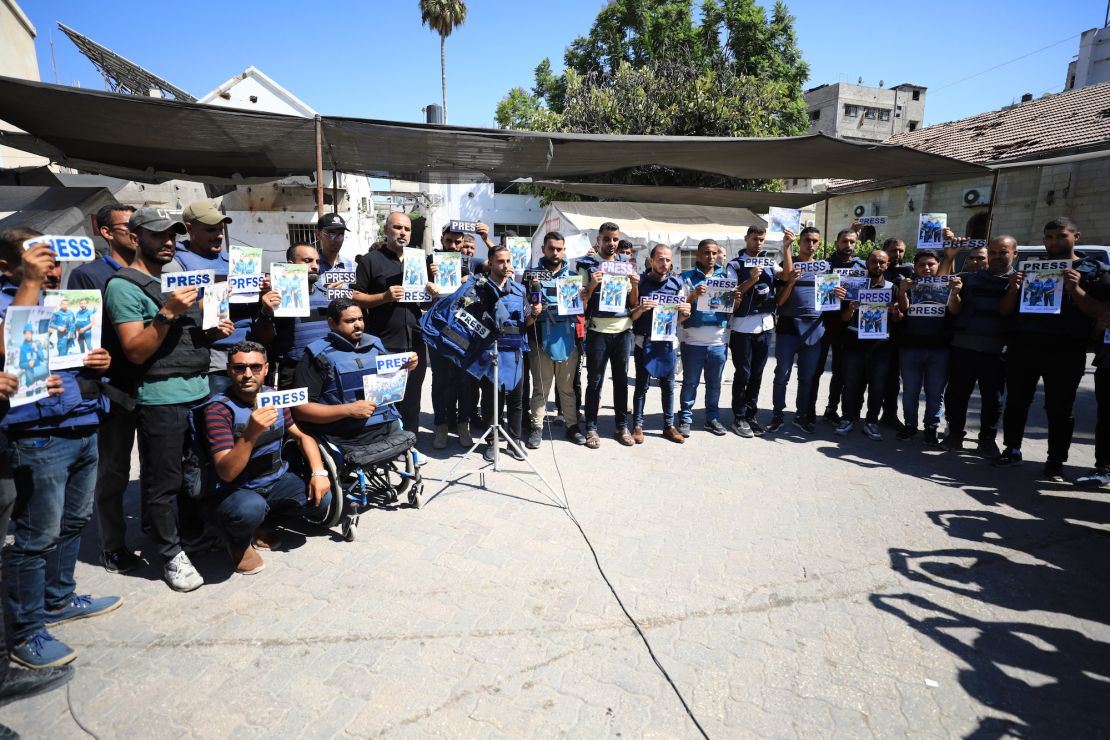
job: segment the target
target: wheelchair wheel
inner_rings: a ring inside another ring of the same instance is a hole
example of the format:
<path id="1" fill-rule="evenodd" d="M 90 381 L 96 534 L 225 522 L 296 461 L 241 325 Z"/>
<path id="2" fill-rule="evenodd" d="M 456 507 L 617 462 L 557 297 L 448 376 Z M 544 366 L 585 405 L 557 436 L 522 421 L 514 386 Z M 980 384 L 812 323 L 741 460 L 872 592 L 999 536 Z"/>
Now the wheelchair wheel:
<path id="1" fill-rule="evenodd" d="M 357 538 L 357 532 L 358 516 L 348 516 L 343 519 L 341 530 L 343 538 L 347 542 L 354 542 Z"/>
<path id="2" fill-rule="evenodd" d="M 305 517 L 307 521 L 330 529 L 336 526 L 342 517 L 345 510 L 345 496 L 340 484 L 334 459 L 327 449 L 324 443 L 319 443 L 319 448 L 324 467 L 328 474 L 331 491 L 331 503 L 327 510 L 321 515 L 316 517 Z M 290 438 L 283 444 L 282 457 L 288 461 L 291 471 L 307 481 L 310 474 L 299 445 L 295 439 Z"/>

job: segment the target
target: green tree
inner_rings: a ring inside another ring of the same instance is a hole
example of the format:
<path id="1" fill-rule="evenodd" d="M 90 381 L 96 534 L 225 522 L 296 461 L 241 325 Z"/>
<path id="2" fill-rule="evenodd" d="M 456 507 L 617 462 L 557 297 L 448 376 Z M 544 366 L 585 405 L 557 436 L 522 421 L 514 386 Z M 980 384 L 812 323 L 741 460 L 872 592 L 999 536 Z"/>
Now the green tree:
<path id="1" fill-rule="evenodd" d="M 792 17 L 781 0 L 768 12 L 751 0 L 613 0 L 600 11 L 587 36 L 575 38 L 565 50 L 563 74 L 554 75 L 550 61 L 546 58 L 536 67 L 532 92 L 515 88 L 497 106 L 496 121 L 503 128 L 589 133 L 712 136 L 787 136 L 803 134 L 808 128 L 808 117 L 801 89 L 809 73 L 797 44 Z M 646 165 L 607 179 L 631 183 L 781 189 L 778 181 L 744 181 L 703 173 L 685 172 L 655 165 Z"/>
<path id="2" fill-rule="evenodd" d="M 447 123 L 447 111 L 445 49 L 445 40 L 454 30 L 465 22 L 468 8 L 463 0 L 419 0 L 422 24 L 428 27 L 440 36 L 441 46 L 441 76 L 442 98 L 444 114 L 444 122 Z"/>

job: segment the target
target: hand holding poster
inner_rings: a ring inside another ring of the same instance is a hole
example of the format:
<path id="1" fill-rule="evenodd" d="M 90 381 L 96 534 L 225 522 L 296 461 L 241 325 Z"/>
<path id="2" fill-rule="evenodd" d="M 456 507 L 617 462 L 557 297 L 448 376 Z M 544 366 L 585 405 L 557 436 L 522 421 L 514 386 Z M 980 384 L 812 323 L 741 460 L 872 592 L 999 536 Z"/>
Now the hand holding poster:
<path id="1" fill-rule="evenodd" d="M 49 323 L 51 350 L 48 366 L 50 370 L 83 367 L 88 352 L 101 346 L 102 322 L 102 296 L 99 290 L 45 291 L 44 307 L 53 310 Z"/>
<path id="2" fill-rule="evenodd" d="M 574 315 L 579 315 L 583 313 L 583 308 L 581 299 L 582 277 L 578 275 L 569 275 L 556 279 L 556 288 L 557 312 L 559 316 Z"/>
<path id="3" fill-rule="evenodd" d="M 703 284 L 706 286 L 706 292 L 697 298 L 696 310 L 700 312 L 718 312 L 731 314 L 734 309 L 735 297 L 735 290 L 738 284 L 737 278 L 707 278 Z"/>
<path id="4" fill-rule="evenodd" d="M 616 275 L 607 273 L 603 275 L 600 287 L 599 310 L 611 312 L 622 312 L 626 310 L 627 304 L 627 298 L 630 288 L 630 279 L 625 275 Z"/>
<path id="5" fill-rule="evenodd" d="M 1017 270 L 1023 273 L 1019 310 L 1020 313 L 1060 314 L 1063 292 L 1063 270 L 1071 268 L 1072 264 L 1071 260 L 1034 260 L 1019 263 Z"/>
<path id="6" fill-rule="evenodd" d="M 19 378 L 17 391 L 9 399 L 10 407 L 15 407 L 40 400 L 48 395 L 46 383 L 49 374 L 50 338 L 49 325 L 53 312 L 50 308 L 35 306 L 10 306 L 6 314 L 4 323 L 5 371 Z"/>
<path id="7" fill-rule="evenodd" d="M 793 209 L 776 207 L 769 207 L 768 218 L 767 232 L 781 235 L 786 231 L 790 231 L 796 235 L 801 231 L 801 211 L 797 209 Z"/>
<path id="8" fill-rule="evenodd" d="M 889 339 L 889 305 L 892 300 L 892 289 L 867 289 L 859 291 L 858 328 L 858 339 Z"/>
<path id="9" fill-rule="evenodd" d="M 835 291 L 840 285 L 841 275 L 834 274 L 816 274 L 815 279 L 815 309 L 821 312 L 840 310 L 840 299 L 836 296 Z"/>
<path id="10" fill-rule="evenodd" d="M 919 218 L 917 249 L 940 249 L 944 241 L 944 230 L 947 224 L 947 215 L 943 213 L 920 213 Z"/>
<path id="11" fill-rule="evenodd" d="M 230 286 L 227 282 L 215 284 L 206 289 L 203 301 L 203 317 L 202 328 L 206 330 L 217 327 L 221 321 L 230 320 L 229 295 Z"/>
<path id="12" fill-rule="evenodd" d="M 679 307 L 675 304 L 666 304 L 664 305 L 657 305 L 651 309 L 652 313 L 651 331 L 649 341 L 674 341 L 677 335 L 678 315 Z"/>
<path id="13" fill-rule="evenodd" d="M 455 292 L 461 285 L 462 254 L 457 252 L 434 252 L 433 257 L 433 263 L 437 268 L 435 283 L 440 295 L 447 295 Z"/>
<path id="14" fill-rule="evenodd" d="M 429 299 L 426 289 L 428 278 L 425 253 L 422 249 L 405 247 L 403 253 L 403 262 L 402 285 L 404 291 L 401 302 L 423 302 Z"/>
<path id="15" fill-rule="evenodd" d="M 271 287 L 280 297 L 279 305 L 273 309 L 274 317 L 306 317 L 310 315 L 308 287 L 308 264 L 274 263 L 271 267 Z"/>

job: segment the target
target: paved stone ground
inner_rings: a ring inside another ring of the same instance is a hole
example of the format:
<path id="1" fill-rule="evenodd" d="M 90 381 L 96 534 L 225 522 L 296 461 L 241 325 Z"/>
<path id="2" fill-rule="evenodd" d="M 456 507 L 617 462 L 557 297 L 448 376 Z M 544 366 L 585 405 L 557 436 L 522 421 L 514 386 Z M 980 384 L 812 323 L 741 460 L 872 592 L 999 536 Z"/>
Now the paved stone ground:
<path id="1" fill-rule="evenodd" d="M 589 535 L 608 576 L 710 737 L 1085 736 L 1105 734 L 1110 680 L 1110 599 L 1103 570 L 1110 554 L 1110 497 L 1037 480 L 1044 451 L 1043 420 L 1037 408 L 1023 468 L 999 471 L 968 455 L 923 450 L 921 444 L 835 437 L 824 423 L 812 440 L 788 432 L 753 441 L 698 433 L 681 448 L 660 438 L 656 412 L 645 445 L 625 450 L 609 437 L 593 452 L 560 439 L 532 455 Z M 209 585 L 189 595 L 175 594 L 161 583 L 153 566 L 135 577 L 111 576 L 95 565 L 95 532 L 88 531 L 77 575 L 83 591 L 123 594 L 126 606 L 110 616 L 58 628 L 57 635 L 81 651 L 70 697 L 77 717 L 100 737 L 591 736 L 696 737 L 697 731 L 604 583 L 579 532 L 552 497 L 524 476 L 487 476 L 488 489 L 451 485 L 423 508 L 367 514 L 354 544 L 319 532 L 290 536 L 291 550 L 267 555 L 267 570 L 254 577 L 235 576 L 218 553 L 198 560 Z M 29 737 L 80 738 L 63 691 L 6 707 L 0 718 Z M 1093 394 L 1089 372 L 1080 395 L 1073 472 L 1092 464 Z M 426 466 L 428 479 L 444 476 L 450 462 L 440 458 Z M 653 389 L 648 411 L 658 411 L 658 391 Z M 611 412 L 604 411 L 603 432 L 611 430 Z"/>

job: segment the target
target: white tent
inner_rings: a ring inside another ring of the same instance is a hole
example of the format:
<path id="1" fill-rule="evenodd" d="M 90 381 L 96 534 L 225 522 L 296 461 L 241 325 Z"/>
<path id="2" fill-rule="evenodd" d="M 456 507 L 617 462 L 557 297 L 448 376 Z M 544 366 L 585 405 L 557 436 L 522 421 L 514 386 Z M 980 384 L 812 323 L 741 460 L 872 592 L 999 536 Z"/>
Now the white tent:
<path id="1" fill-rule="evenodd" d="M 576 202 L 556 201 L 549 204 L 533 238 L 533 258 L 538 257 L 544 234 L 555 230 L 566 236 L 568 258 L 582 257 L 595 241 L 599 225 L 610 220 L 620 226 L 622 237 L 634 243 L 637 259 L 646 254 L 646 249 L 660 243 L 670 245 L 676 252 L 674 259 L 676 266 L 685 269 L 693 264 L 693 253 L 701 240 L 712 237 L 732 255 L 744 247 L 744 235 L 750 225 L 766 228 L 767 222 L 747 209 L 679 204 L 621 202 Z M 677 252 L 683 252 L 681 260 Z"/>

